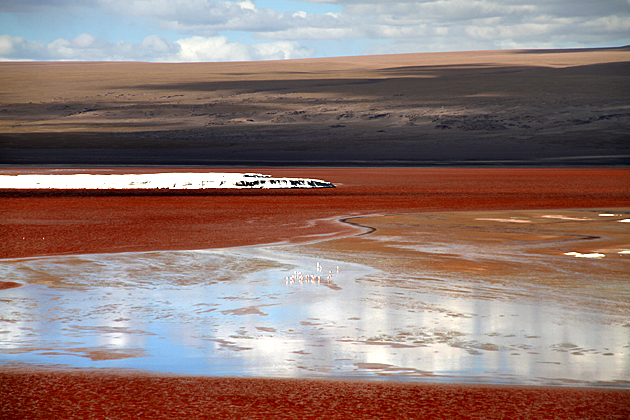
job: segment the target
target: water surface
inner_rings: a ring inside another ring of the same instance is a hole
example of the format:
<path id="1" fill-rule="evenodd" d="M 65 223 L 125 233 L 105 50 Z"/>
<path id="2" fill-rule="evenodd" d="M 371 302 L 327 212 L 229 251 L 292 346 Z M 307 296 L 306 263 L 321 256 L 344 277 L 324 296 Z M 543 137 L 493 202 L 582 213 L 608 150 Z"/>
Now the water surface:
<path id="1" fill-rule="evenodd" d="M 419 381 L 630 386 L 630 288 L 628 284 L 630 238 L 626 214 L 617 209 L 597 212 L 474 212 L 389 216 L 354 220 L 377 229 L 366 235 L 300 245 L 284 245 L 208 250 L 84 255 L 6 260 L 0 261 L 0 277 L 23 283 L 22 287 L 0 291 L 0 362 L 50 364 L 78 367 L 133 368 L 164 372 L 226 376 L 300 377 L 414 380 Z M 603 258 L 582 258 L 570 253 L 603 253 Z M 597 230 L 599 240 L 587 239 Z"/>

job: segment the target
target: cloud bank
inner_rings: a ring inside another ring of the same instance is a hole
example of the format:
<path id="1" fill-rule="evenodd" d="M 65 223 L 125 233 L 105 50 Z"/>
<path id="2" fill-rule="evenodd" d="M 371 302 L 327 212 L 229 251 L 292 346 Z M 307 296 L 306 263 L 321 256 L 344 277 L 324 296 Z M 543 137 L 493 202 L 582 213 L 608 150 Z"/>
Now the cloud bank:
<path id="1" fill-rule="evenodd" d="M 362 53 L 406 52 L 512 48 L 543 48 L 605 46 L 619 46 L 630 42 L 630 0 L 398 0 L 394 1 L 368 0 L 305 0 L 286 2 L 264 1 L 265 7 L 259 7 L 255 0 L 220 1 L 216 0 L 5 0 L 0 5 L 0 13 L 40 16 L 51 11 L 81 13 L 97 13 L 141 21 L 148 31 L 142 43 L 110 42 L 83 34 L 71 39 L 60 39 L 46 45 L 28 39 L 25 35 L 3 39 L 2 51 L 12 51 L 12 55 L 0 54 L 5 59 L 82 59 L 110 59 L 176 61 L 293 58 L 316 54 L 333 56 L 335 51 L 323 51 L 327 41 L 358 40 L 363 47 Z M 252 41 L 248 44 L 231 42 L 224 37 L 232 33 L 244 33 Z M 158 31 L 176 33 L 180 39 L 173 41 L 155 37 Z M 327 7 L 335 11 L 321 12 Z"/>
<path id="2" fill-rule="evenodd" d="M 208 37 L 193 36 L 172 42 L 156 35 L 149 35 L 140 43 L 134 44 L 121 41 L 113 43 L 86 33 L 71 39 L 58 39 L 48 44 L 0 34 L 0 58 L 4 60 L 21 60 L 44 61 L 50 60 L 83 61 L 141 61 L 174 62 L 225 61 L 275 60 L 284 59 L 305 58 L 311 56 L 313 52 L 295 42 L 283 41 L 260 43 L 249 45 L 229 41 L 226 36 Z"/>

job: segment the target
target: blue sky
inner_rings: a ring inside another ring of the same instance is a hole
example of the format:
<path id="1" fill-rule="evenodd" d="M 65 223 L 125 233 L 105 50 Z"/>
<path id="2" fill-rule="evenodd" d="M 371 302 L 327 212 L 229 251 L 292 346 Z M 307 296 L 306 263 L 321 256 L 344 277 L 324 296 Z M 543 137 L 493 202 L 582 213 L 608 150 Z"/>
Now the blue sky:
<path id="1" fill-rule="evenodd" d="M 0 60 L 128 60 L 165 62 L 256 60 L 395 53 L 524 48 L 554 48 L 620 46 L 630 44 L 630 0 L 401 0 L 387 1 L 365 0 L 235 0 L 231 1 L 209 0 L 1 0 L 0 5 Z"/>

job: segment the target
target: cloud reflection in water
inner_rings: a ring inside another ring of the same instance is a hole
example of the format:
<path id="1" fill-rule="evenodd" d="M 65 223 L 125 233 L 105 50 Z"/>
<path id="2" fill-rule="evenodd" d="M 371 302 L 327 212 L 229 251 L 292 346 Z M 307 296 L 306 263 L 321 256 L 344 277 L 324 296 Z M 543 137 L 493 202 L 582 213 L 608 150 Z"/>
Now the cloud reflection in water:
<path id="1" fill-rule="evenodd" d="M 23 287 L 2 291 L 0 306 L 0 361 L 94 367 L 121 367 L 190 374 L 283 377 L 385 378 L 439 381 L 544 384 L 612 382 L 630 380 L 629 326 L 594 311 L 582 311 L 525 293 L 518 299 L 488 299 L 488 287 L 501 288 L 500 284 L 465 283 L 466 294 L 442 294 L 425 287 L 409 287 L 412 277 L 393 282 L 391 274 L 364 265 L 306 255 L 303 245 L 238 248 L 225 250 L 157 252 L 50 257 L 0 261 L 1 278 L 27 284 Z M 334 273 L 330 285 L 325 281 L 287 284 L 286 278 L 296 271 L 316 275 L 317 262 Z M 433 272 L 432 282 L 442 288 L 455 287 L 453 278 L 437 278 Z M 426 252 L 426 246 L 419 246 L 414 252 Z M 413 251 L 409 243 L 398 246 Z"/>

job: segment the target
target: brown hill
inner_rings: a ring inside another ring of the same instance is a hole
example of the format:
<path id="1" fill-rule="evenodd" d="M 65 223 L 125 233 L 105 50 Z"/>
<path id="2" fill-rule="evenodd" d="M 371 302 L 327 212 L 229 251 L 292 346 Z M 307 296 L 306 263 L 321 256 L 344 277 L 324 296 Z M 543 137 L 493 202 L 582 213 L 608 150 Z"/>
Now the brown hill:
<path id="1" fill-rule="evenodd" d="M 513 164 L 627 164 L 630 160 L 630 50 L 626 47 L 601 49 L 488 51 L 371 56 L 260 62 L 163 64 L 159 63 L 101 62 L 0 63 L 0 164 L 122 164 L 361 165 L 400 165 L 488 163 Z"/>

